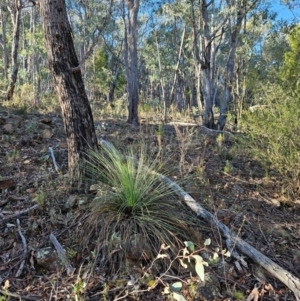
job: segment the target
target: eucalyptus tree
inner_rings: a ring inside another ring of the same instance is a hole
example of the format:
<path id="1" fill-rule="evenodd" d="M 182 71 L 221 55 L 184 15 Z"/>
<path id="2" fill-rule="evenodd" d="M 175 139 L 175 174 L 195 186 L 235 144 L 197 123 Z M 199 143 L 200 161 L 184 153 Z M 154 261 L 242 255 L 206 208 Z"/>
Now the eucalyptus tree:
<path id="1" fill-rule="evenodd" d="M 85 89 L 79 60 L 78 60 L 73 41 L 73 33 L 68 18 L 66 7 L 65 0 L 44 0 L 40 2 L 40 12 L 45 39 L 46 47 L 50 70 L 51 71 L 56 91 L 59 98 L 67 138 L 68 150 L 68 164 L 70 181 L 73 185 L 80 179 L 83 173 L 80 162 L 83 159 L 88 148 L 97 149 L 97 139 L 94 126 L 92 113 Z"/>
<path id="2" fill-rule="evenodd" d="M 7 31 L 6 33 L 7 14 L 5 5 L 1 2 L 0 5 L 0 21 L 2 26 L 2 30 L 1 32 L 2 36 L 0 40 L 0 44 L 2 48 L 3 66 L 3 76 L 6 81 L 8 78 L 8 56 L 7 41 L 6 37 Z"/>
<path id="3" fill-rule="evenodd" d="M 80 65 L 85 76 L 86 60 L 92 56 L 94 50 L 98 45 L 101 41 L 101 37 L 103 33 L 110 21 L 111 16 L 113 7 L 113 0 L 107 0 L 103 1 L 99 0 L 78 0 L 74 1 L 68 0 L 67 1 L 68 14 L 73 31 L 75 33 L 74 38 L 75 47 L 77 51 L 80 61 Z"/>
<path id="4" fill-rule="evenodd" d="M 123 14 L 124 30 L 125 52 L 125 64 L 127 79 L 128 106 L 128 115 L 127 122 L 135 125 L 139 125 L 138 107 L 139 103 L 138 71 L 138 60 L 137 41 L 138 19 L 138 14 L 140 6 L 140 0 L 123 0 Z"/>
<path id="5" fill-rule="evenodd" d="M 97 85 L 97 89 L 100 89 L 100 94 L 104 95 L 106 100 L 113 106 L 113 103 L 115 99 L 115 93 L 119 98 L 124 94 L 126 83 L 126 78 L 124 69 L 125 65 L 124 58 L 124 45 L 122 20 L 120 21 L 122 8 L 115 3 L 113 10 L 112 17 L 101 37 L 101 43 L 98 45 L 93 58 L 93 63 L 89 67 L 93 69 L 94 78 Z"/>
<path id="6" fill-rule="evenodd" d="M 187 99 L 186 95 L 187 87 L 187 82 L 186 75 L 188 71 L 187 68 L 187 51 L 186 47 L 188 38 L 188 30 L 182 16 L 185 6 L 183 3 L 170 4 L 165 2 L 155 13 L 151 15 L 148 20 L 150 31 L 142 40 L 141 55 L 143 61 L 148 72 L 144 74 L 149 75 L 150 98 L 163 101 L 164 110 L 164 119 L 167 120 L 167 108 L 172 104 L 181 109 L 187 105 Z M 144 87 L 145 91 L 148 88 Z"/>
<path id="7" fill-rule="evenodd" d="M 19 42 L 20 32 L 21 13 L 22 9 L 28 6 L 34 5 L 37 3 L 33 0 L 25 0 L 27 1 L 19 0 L 6 0 L 6 4 L 11 16 L 12 26 L 13 24 L 12 41 L 11 66 L 10 81 L 6 93 L 6 100 L 12 100 L 17 79 L 19 66 L 18 61 Z"/>
<path id="8" fill-rule="evenodd" d="M 234 93 L 233 92 L 235 70 L 236 66 L 236 52 L 238 45 L 239 36 L 241 32 L 242 24 L 248 13 L 256 7 L 260 0 L 246 1 L 248 0 L 227 0 L 227 7 L 230 13 L 228 15 L 228 28 L 227 28 L 229 47 L 228 56 L 226 64 L 226 71 L 224 75 L 224 93 L 221 101 L 220 102 L 220 113 L 218 121 L 218 126 L 221 130 L 224 128 L 229 107 L 233 100 Z"/>

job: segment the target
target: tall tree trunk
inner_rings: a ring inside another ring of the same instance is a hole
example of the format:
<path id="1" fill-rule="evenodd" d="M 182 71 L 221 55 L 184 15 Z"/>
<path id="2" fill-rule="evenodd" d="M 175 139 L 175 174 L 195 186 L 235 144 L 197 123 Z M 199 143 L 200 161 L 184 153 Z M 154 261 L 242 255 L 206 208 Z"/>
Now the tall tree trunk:
<path id="1" fill-rule="evenodd" d="M 46 47 L 49 65 L 53 78 L 56 91 L 59 98 L 61 108 L 67 137 L 68 151 L 68 165 L 71 184 L 74 185 L 81 177 L 83 172 L 80 162 L 85 156 L 85 152 L 90 148 L 97 149 L 97 138 L 95 132 L 92 114 L 90 106 L 85 89 L 81 71 L 73 43 L 72 32 L 68 19 L 66 8 L 65 0 L 44 0 L 40 2 L 40 12 L 45 38 Z"/>
<path id="2" fill-rule="evenodd" d="M 12 71 L 11 72 L 9 85 L 6 94 L 6 99 L 8 100 L 12 100 L 17 79 L 18 73 L 18 52 L 19 46 L 20 24 L 20 19 L 22 7 L 22 3 L 21 0 L 15 0 L 11 2 L 10 0 L 7 0 L 8 8 L 10 11 L 13 27 L 12 53 L 12 60 L 11 67 Z"/>
<path id="3" fill-rule="evenodd" d="M 243 19 L 245 15 L 245 0 L 238 0 L 240 1 L 228 1 L 228 5 L 231 9 L 235 4 L 237 13 L 236 20 L 230 20 L 230 45 L 227 63 L 226 70 L 226 74 L 223 99 L 221 100 L 220 107 L 220 115 L 218 121 L 218 128 L 223 130 L 225 126 L 227 116 L 228 108 L 232 101 L 232 88 L 234 84 L 235 57 L 237 46 L 237 41 L 238 35 L 240 31 Z M 233 2 L 238 2 L 236 3 L 231 3 Z"/>
<path id="4" fill-rule="evenodd" d="M 212 47 L 212 39 L 209 26 L 208 7 L 209 5 L 206 0 L 202 0 L 201 10 L 202 20 L 202 29 L 204 33 L 204 40 L 202 54 L 203 52 L 203 61 L 201 65 L 202 71 L 202 82 L 203 88 L 202 92 L 204 100 L 204 110 L 203 125 L 209 128 L 213 128 L 214 126 L 213 104 L 212 89 L 212 74 L 213 70 L 211 69 Z"/>
<path id="5" fill-rule="evenodd" d="M 181 43 L 178 51 L 177 60 L 174 74 L 173 81 L 171 88 L 170 95 L 170 103 L 173 103 L 174 99 L 174 96 L 176 84 L 178 76 L 179 68 L 183 46 L 185 35 L 186 27 L 184 26 L 181 39 Z"/>
<path id="6" fill-rule="evenodd" d="M 195 14 L 196 7 L 194 1 L 191 1 L 191 11 L 192 19 L 191 17 L 192 25 L 192 30 L 193 50 L 193 54 L 195 79 L 196 97 L 198 109 L 200 113 L 201 122 L 203 123 L 202 116 L 203 110 L 203 106 L 201 96 L 201 65 L 200 53 L 201 39 L 199 39 L 197 34 L 198 30 L 197 22 Z M 199 14 L 198 17 L 198 22 L 200 25 L 201 21 L 201 14 Z M 200 40 L 200 46 L 198 43 Z"/>
<path id="7" fill-rule="evenodd" d="M 7 73 L 8 67 L 8 54 L 7 50 L 6 31 L 6 17 L 4 14 L 3 10 L 3 6 L 0 6 L 0 15 L 2 27 L 2 39 L 1 43 L 3 50 L 3 75 L 6 80 L 8 79 L 8 71 Z"/>
<path id="8" fill-rule="evenodd" d="M 163 110 L 164 122 L 167 122 L 167 102 L 165 90 L 165 85 L 164 78 L 162 74 L 162 69 L 160 55 L 159 45 L 157 37 L 157 35 L 155 35 L 156 40 L 157 52 L 159 68 L 160 80 L 162 94 L 163 102 Z"/>
<path id="9" fill-rule="evenodd" d="M 247 15 L 248 11 L 253 10 L 255 6 L 259 3 L 259 0 L 248 1 L 246 0 L 226 0 L 228 7 L 230 11 L 236 12 L 236 15 L 229 17 L 229 50 L 227 62 L 225 79 L 224 92 L 223 98 L 221 99 L 220 110 L 220 116 L 218 122 L 218 128 L 223 130 L 225 125 L 228 111 L 233 99 L 233 92 L 235 68 L 236 60 L 236 52 L 238 40 L 238 36 L 240 33 L 242 25 L 242 22 Z"/>
<path id="10" fill-rule="evenodd" d="M 114 77 L 112 81 L 110 82 L 109 87 L 108 100 L 111 105 L 113 105 L 114 99 L 115 90 L 118 78 L 120 71 L 119 67 L 116 67 L 116 70 L 114 72 Z"/>
<path id="11" fill-rule="evenodd" d="M 127 61 L 126 65 L 128 90 L 128 117 L 127 122 L 135 125 L 139 125 L 138 108 L 139 101 L 138 84 L 138 66 L 137 43 L 137 19 L 140 2 L 140 0 L 127 0 L 128 15 L 128 27 L 125 27 L 125 31 L 129 31 L 125 35 L 126 40 L 125 40 L 127 51 Z"/>

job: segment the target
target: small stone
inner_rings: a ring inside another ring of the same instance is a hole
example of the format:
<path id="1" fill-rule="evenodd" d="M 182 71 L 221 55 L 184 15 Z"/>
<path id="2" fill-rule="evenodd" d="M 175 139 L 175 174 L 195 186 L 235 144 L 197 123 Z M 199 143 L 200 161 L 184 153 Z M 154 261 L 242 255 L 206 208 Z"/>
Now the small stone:
<path id="1" fill-rule="evenodd" d="M 11 134 L 13 131 L 13 125 L 9 123 L 7 125 L 6 123 L 3 127 L 3 130 L 5 134 Z"/>
<path id="2" fill-rule="evenodd" d="M 45 129 L 44 131 L 43 129 L 42 136 L 44 139 L 48 139 L 52 137 L 53 135 L 52 131 L 49 129 Z"/>
<path id="3" fill-rule="evenodd" d="M 76 195 L 70 195 L 67 201 L 68 206 L 71 208 L 77 207 L 76 206 L 78 202 L 78 196 Z"/>
<path id="4" fill-rule="evenodd" d="M 35 256 L 37 263 L 37 264 L 46 269 L 50 271 L 57 271 L 62 268 L 60 263 L 59 258 L 56 251 L 51 247 L 45 247 L 47 248 L 38 249 L 40 250 L 36 251 Z"/>

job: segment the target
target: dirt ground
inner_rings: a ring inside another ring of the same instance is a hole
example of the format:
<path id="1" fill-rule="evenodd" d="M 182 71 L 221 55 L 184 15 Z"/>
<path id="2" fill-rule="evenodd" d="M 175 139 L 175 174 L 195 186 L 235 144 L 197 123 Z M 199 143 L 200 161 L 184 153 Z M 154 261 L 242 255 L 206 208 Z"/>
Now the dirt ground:
<path id="1" fill-rule="evenodd" d="M 0 114 L 0 256 L 0 300 L 118 300 L 165 300 L 161 293 L 161 288 L 122 298 L 122 291 L 116 289 L 117 275 L 114 283 L 103 276 L 89 277 L 83 275 L 89 262 L 82 260 L 82 254 L 77 254 L 76 229 L 81 226 L 86 214 L 86 201 L 91 198 L 91 194 L 77 196 L 68 192 L 67 163 L 67 149 L 62 120 L 60 114 L 32 114 L 1 109 Z M 168 174 L 172 179 L 182 181 L 182 187 L 188 192 L 204 207 L 217 216 L 219 220 L 251 245 L 289 272 L 300 279 L 300 206 L 298 200 L 289 200 L 281 195 L 282 184 L 280 177 L 273 171 L 267 175 L 260 163 L 252 159 L 245 153 L 240 153 L 234 142 L 234 134 L 223 134 L 206 131 L 199 126 L 191 123 L 175 123 L 165 124 L 162 129 L 152 118 L 144 118 L 140 127 L 134 127 L 128 124 L 123 119 L 99 118 L 95 117 L 97 134 L 121 150 L 131 144 L 138 144 L 142 141 L 153 153 L 160 154 L 162 162 L 167 160 Z M 283 284 L 245 257 L 249 269 L 236 270 L 235 262 L 228 260 L 229 272 L 217 275 L 221 285 L 221 293 L 217 300 L 244 300 L 251 293 L 256 283 L 260 281 L 260 300 L 295 300 L 294 296 Z M 62 246 L 67 250 L 68 258 L 76 269 L 73 274 L 67 275 L 66 271 L 54 272 L 40 266 L 36 260 L 36 251 L 53 245 L 48 236 L 53 233 Z M 213 246 L 223 246 L 223 242 L 217 230 L 206 225 L 200 235 L 205 238 L 211 238 Z M 59 170 L 55 170 L 49 149 L 52 148 Z M 274 288 L 273 295 L 261 286 L 269 284 Z M 106 290 L 105 298 L 97 292 Z M 193 300 L 191 296 L 186 295 L 186 300 Z M 235 291 L 240 291 L 243 295 L 234 294 Z M 77 200 L 77 204 L 72 203 L 72 198 Z"/>

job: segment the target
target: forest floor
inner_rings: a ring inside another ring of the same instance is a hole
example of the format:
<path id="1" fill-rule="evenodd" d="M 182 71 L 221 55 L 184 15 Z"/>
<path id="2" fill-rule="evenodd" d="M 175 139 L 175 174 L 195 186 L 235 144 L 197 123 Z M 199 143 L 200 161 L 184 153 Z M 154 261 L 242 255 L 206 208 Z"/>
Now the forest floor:
<path id="1" fill-rule="evenodd" d="M 91 194 L 75 195 L 68 192 L 67 163 L 67 148 L 62 119 L 59 113 L 47 114 L 34 114 L 11 110 L 1 109 L 0 114 L 0 274 L 0 300 L 169 300 L 168 296 L 162 296 L 163 286 L 158 286 L 152 290 L 145 289 L 143 293 L 126 295 L 126 284 L 130 278 L 124 274 L 125 282 L 118 279 L 106 279 L 104 275 L 91 276 L 84 275 L 93 262 L 82 261 L 82 255 L 78 254 L 76 231 L 86 216 L 88 200 L 93 199 Z M 206 131 L 197 124 L 175 122 L 163 125 L 163 130 L 158 126 L 159 122 L 152 118 L 143 118 L 140 128 L 126 124 L 125 118 L 99 118 L 95 116 L 97 134 L 114 145 L 117 149 L 122 150 L 130 144 L 138 144 L 142 141 L 155 153 L 160 151 L 161 161 L 168 160 L 167 165 L 171 169 L 168 176 L 174 179 L 183 179 L 182 186 L 189 193 L 204 207 L 218 217 L 220 221 L 258 250 L 300 279 L 300 203 L 282 196 L 282 182 L 280 176 L 273 172 L 266 173 L 260 163 L 251 158 L 236 145 L 232 135 Z M 245 300 L 255 286 L 260 281 L 259 295 L 261 300 L 295 300 L 293 294 L 281 283 L 245 257 L 249 268 L 237 271 L 234 263 L 228 259 L 228 270 L 217 274 L 221 288 L 217 300 Z M 69 276 L 63 268 L 56 272 L 48 261 L 44 267 L 37 259 L 37 253 L 42 249 L 53 246 L 49 238 L 52 232 L 59 242 L 66 250 L 71 263 L 77 269 Z M 207 224 L 199 235 L 204 238 L 211 238 L 213 246 L 220 246 L 224 244 L 218 232 Z M 50 146 L 53 150 L 60 172 L 55 171 L 49 150 Z M 187 300 L 199 300 L 187 293 L 181 292 Z M 267 288 L 267 284 L 272 286 L 272 296 Z"/>

